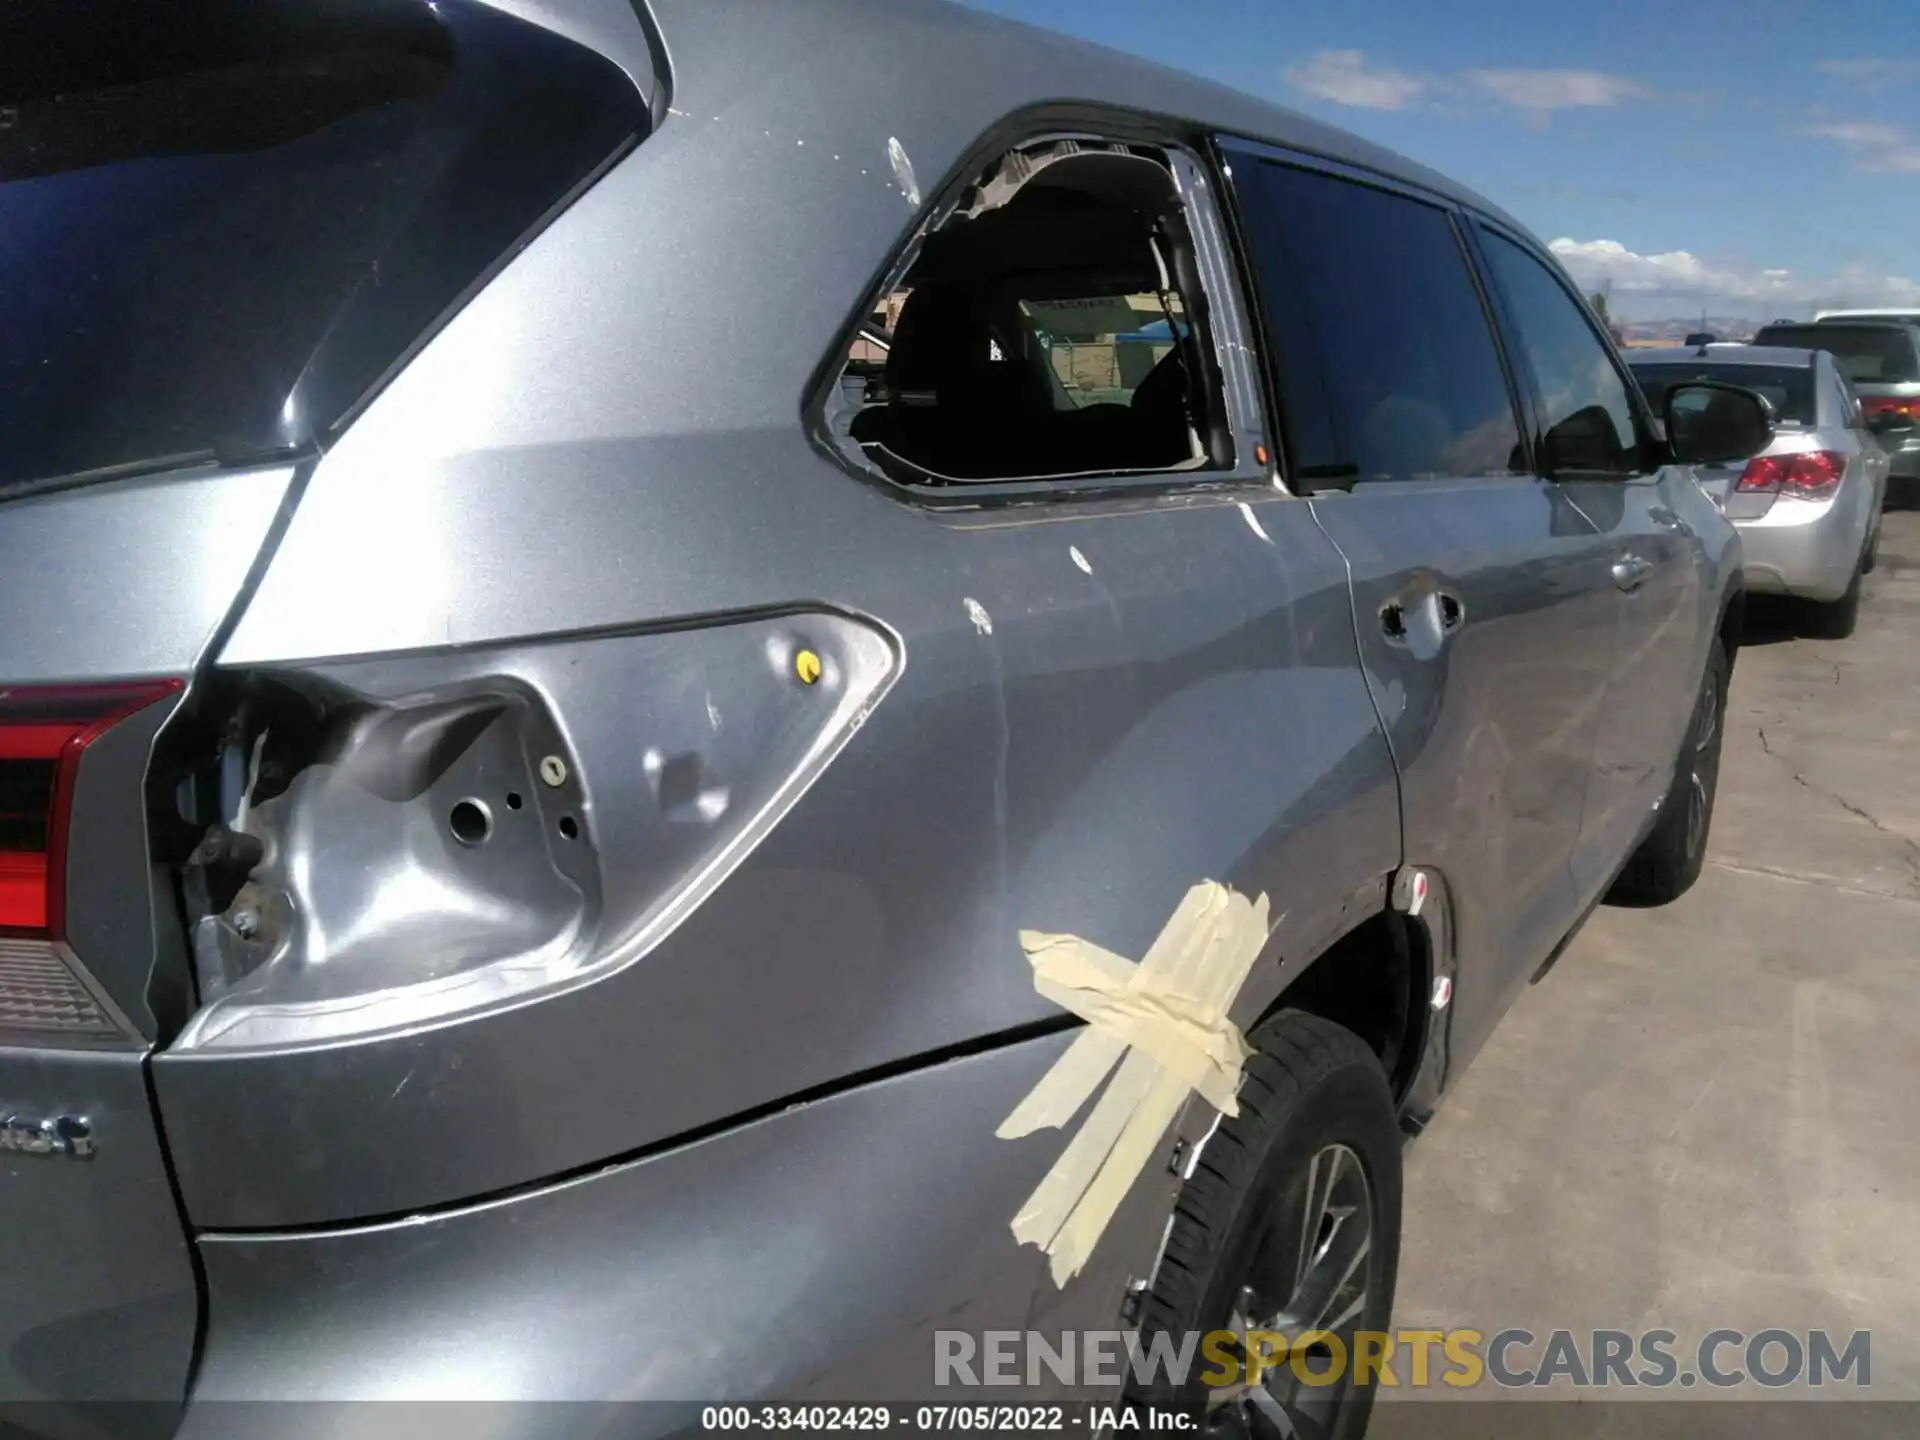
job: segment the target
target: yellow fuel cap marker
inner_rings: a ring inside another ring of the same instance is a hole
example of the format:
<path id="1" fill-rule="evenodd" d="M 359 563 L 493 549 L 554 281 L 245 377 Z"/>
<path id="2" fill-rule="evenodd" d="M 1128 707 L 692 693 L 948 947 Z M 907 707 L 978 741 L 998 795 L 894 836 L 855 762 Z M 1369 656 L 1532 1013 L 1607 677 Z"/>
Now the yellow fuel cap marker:
<path id="1" fill-rule="evenodd" d="M 801 649 L 796 653 L 794 663 L 795 673 L 802 683 L 811 686 L 819 680 L 822 672 L 822 663 L 819 656 L 810 649 Z"/>

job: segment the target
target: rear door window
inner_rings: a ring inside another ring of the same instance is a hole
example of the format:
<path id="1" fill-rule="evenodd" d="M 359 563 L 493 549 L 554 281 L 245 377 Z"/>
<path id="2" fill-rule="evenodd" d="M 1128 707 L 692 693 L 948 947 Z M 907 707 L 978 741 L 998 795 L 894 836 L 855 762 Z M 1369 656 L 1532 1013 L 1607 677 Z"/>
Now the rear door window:
<path id="1" fill-rule="evenodd" d="M 1641 445 L 1636 416 L 1627 381 L 1613 361 L 1583 307 L 1546 265 L 1520 246 L 1493 231 L 1482 231 L 1489 267 L 1505 299 L 1525 359 L 1532 372 L 1541 408 L 1540 459 L 1548 475 L 1631 475 L 1641 470 Z"/>
<path id="2" fill-rule="evenodd" d="M 1666 392 L 1675 385 L 1701 381 L 1719 382 L 1753 390 L 1769 400 L 1777 420 L 1786 423 L 1811 426 L 1817 423 L 1816 397 L 1811 369 L 1743 364 L 1635 364 L 1631 367 L 1655 415 L 1661 413 Z"/>
<path id="3" fill-rule="evenodd" d="M 619 68 L 584 46 L 474 0 L 350 0 L 318 6 L 286 0 L 182 0 L 160 8 L 25 4 L 0 17 L 0 444 L 0 492 L 86 472 L 281 455 L 323 440 L 426 333 L 571 193 L 646 129 L 645 100 Z"/>
<path id="4" fill-rule="evenodd" d="M 1235 181 L 1268 320 L 1297 479 L 1348 478 L 1363 482 L 1514 473 L 1527 468 L 1511 391 L 1478 289 L 1448 211 L 1420 199 L 1276 161 L 1251 159 L 1236 164 Z"/>

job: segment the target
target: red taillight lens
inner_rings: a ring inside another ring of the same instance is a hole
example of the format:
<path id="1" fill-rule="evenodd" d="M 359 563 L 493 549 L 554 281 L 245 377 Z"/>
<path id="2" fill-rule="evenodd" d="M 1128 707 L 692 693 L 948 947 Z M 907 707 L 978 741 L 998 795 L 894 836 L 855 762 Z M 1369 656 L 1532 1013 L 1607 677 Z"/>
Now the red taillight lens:
<path id="1" fill-rule="evenodd" d="M 1877 414 L 1890 413 L 1920 419 L 1920 397 L 1910 398 L 1880 397 L 1863 397 L 1861 401 L 1863 413 L 1869 416 Z"/>
<path id="2" fill-rule="evenodd" d="M 1749 462 L 1736 485 L 1736 490 L 1748 492 L 1775 492 L 1800 498 L 1825 498 L 1835 492 L 1845 471 L 1846 457 L 1838 452 L 1814 451 L 1758 457 Z"/>
<path id="3" fill-rule="evenodd" d="M 67 831 L 75 780 L 82 753 L 117 723 L 181 689 L 180 681 L 167 681 L 113 686 L 0 689 L 0 934 L 55 939 L 63 937 Z"/>

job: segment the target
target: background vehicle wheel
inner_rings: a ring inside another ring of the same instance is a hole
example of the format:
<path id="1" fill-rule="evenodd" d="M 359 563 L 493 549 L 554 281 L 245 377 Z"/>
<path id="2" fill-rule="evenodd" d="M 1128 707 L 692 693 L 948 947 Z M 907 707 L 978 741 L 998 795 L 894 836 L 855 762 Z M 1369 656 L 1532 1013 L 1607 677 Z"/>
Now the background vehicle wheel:
<path id="1" fill-rule="evenodd" d="M 1358 1331 L 1385 1331 L 1391 1315 L 1401 1232 L 1401 1142 L 1386 1076 L 1377 1057 L 1351 1031 L 1304 1012 L 1282 1011 L 1253 1031 L 1237 1116 L 1224 1118 L 1207 1142 L 1181 1193 L 1159 1271 L 1141 1314 L 1142 1340 L 1166 1331 L 1177 1349 L 1188 1332 L 1267 1330 L 1293 1338 L 1315 1328 L 1339 1335 L 1346 1354 L 1333 1383 L 1304 1383 L 1287 1362 L 1265 1373 L 1260 1384 L 1208 1388 L 1199 1379 L 1210 1364 L 1197 1348 L 1187 1387 L 1132 1390 L 1132 1401 L 1183 1409 L 1197 1417 L 1204 1433 L 1240 1436 L 1356 1437 L 1364 1433 L 1373 1389 L 1353 1385 L 1353 1340 Z M 1332 1350 L 1320 1346 L 1301 1362 L 1308 1374 L 1332 1374 Z"/>
<path id="2" fill-rule="evenodd" d="M 1824 638 L 1843 639 L 1852 635 L 1856 629 L 1865 567 L 1864 563 L 1856 570 L 1845 594 L 1838 600 L 1812 607 L 1814 633 Z"/>
<path id="3" fill-rule="evenodd" d="M 1708 663 L 1672 786 L 1661 807 L 1658 822 L 1615 881 L 1606 899 L 1611 903 L 1636 906 L 1654 906 L 1669 903 L 1685 893 L 1697 879 L 1703 866 L 1717 785 L 1723 735 L 1722 722 L 1728 679 L 1728 660 L 1717 640 L 1710 648 Z"/>

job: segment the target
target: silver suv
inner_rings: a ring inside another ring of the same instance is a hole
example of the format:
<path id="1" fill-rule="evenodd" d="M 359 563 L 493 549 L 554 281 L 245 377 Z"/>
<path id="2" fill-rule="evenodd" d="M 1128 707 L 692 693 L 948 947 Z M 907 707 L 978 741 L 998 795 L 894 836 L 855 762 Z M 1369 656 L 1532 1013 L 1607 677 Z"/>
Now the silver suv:
<path id="1" fill-rule="evenodd" d="M 1400 1237 L 1400 1145 L 1598 900 L 1669 901 L 1698 874 L 1715 792 L 1720 710 L 1743 619 L 1737 536 L 1679 463 L 1734 460 L 1769 441 L 1759 399 L 1669 391 L 1670 440 L 1553 258 L 1508 216 L 1446 179 L 1306 119 L 1161 69 L 923 0 L 359 1 L 322 6 L 182 0 L 153 21 L 35 5 L 4 21 L 0 393 L 0 1166 L 0 1394 L 30 1427 L 312 1433 L 312 1411 L 220 1401 L 421 1398 L 652 1400 L 637 1429 L 697 1423 L 702 1400 L 928 1397 L 932 1330 L 1383 1326 Z M 1344 1384 L 1199 1402 L 1301 1408 L 1357 1434 L 1369 1397 Z M 577 1424 L 532 1406 L 497 1413 L 490 1432 Z"/>

